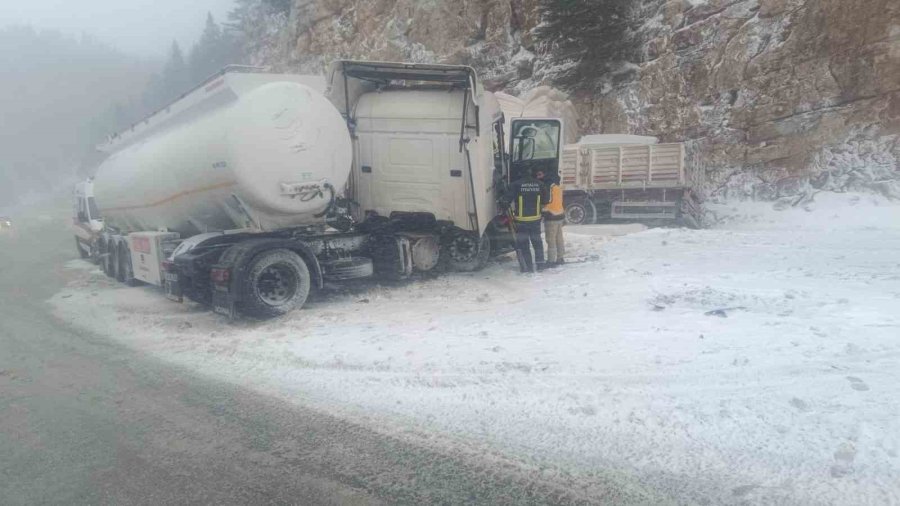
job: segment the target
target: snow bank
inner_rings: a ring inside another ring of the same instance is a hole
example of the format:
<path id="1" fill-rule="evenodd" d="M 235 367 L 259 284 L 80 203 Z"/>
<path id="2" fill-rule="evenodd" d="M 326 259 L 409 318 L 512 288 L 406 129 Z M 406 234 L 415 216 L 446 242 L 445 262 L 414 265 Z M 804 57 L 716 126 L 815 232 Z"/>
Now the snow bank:
<path id="1" fill-rule="evenodd" d="M 774 203 L 749 201 L 721 204 L 707 203 L 706 207 L 719 226 L 737 229 L 789 230 L 796 229 L 827 232 L 848 230 L 881 228 L 893 230 L 900 229 L 900 207 L 897 203 L 876 194 L 854 193 L 815 192 L 807 196 L 800 196 L 790 200 L 796 205 L 784 205 L 784 201 Z"/>
<path id="2" fill-rule="evenodd" d="M 600 259 L 530 276 L 518 276 L 513 261 L 498 262 L 481 273 L 453 275 L 389 286 L 361 286 L 320 296 L 309 307 L 277 322 L 232 324 L 195 306 L 169 304 L 154 289 L 117 287 L 95 271 L 73 271 L 74 283 L 50 301 L 60 317 L 172 362 L 294 402 L 313 406 L 389 431 L 402 431 L 504 453 L 548 472 L 578 477 L 589 487 L 602 483 L 644 490 L 688 503 L 897 503 L 900 499 L 900 371 L 897 366 L 900 355 L 900 208 L 864 195 L 822 195 L 814 199 L 818 208 L 776 211 L 769 205 L 742 204 L 718 209 L 721 226 L 711 230 L 662 229 L 605 231 L 598 226 L 565 230 L 572 255 L 596 255 Z"/>

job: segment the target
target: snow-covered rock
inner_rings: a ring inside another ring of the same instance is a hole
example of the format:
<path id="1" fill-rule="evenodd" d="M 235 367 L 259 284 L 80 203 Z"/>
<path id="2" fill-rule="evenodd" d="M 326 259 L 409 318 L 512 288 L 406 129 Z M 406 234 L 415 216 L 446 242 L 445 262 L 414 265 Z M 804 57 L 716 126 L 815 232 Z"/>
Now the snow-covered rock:
<path id="1" fill-rule="evenodd" d="M 834 190 L 869 188 L 890 194 L 892 182 L 899 179 L 900 129 L 900 4 L 891 0 L 711 0 L 703 3 L 658 0 L 645 3 L 645 15 L 653 19 L 642 28 L 646 46 L 639 76 L 597 99 L 592 99 L 593 111 L 589 124 L 600 131 L 645 133 L 660 136 L 663 141 L 688 140 L 694 168 L 704 172 L 707 194 L 731 197 L 775 198 L 797 179 Z M 877 170 L 877 174 L 858 174 L 861 167 Z"/>

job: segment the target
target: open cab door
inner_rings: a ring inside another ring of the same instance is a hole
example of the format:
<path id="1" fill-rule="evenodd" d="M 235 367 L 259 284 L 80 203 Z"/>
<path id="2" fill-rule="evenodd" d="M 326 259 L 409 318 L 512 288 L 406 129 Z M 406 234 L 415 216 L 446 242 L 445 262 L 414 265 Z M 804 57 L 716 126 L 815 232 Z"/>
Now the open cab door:
<path id="1" fill-rule="evenodd" d="M 557 176 L 559 172 L 561 149 L 561 137 L 563 129 L 562 120 L 550 118 L 516 118 L 511 121 L 510 144 L 510 169 L 509 173 L 510 181 L 514 181 L 521 178 L 527 173 L 534 174 L 540 171 L 549 176 Z"/>

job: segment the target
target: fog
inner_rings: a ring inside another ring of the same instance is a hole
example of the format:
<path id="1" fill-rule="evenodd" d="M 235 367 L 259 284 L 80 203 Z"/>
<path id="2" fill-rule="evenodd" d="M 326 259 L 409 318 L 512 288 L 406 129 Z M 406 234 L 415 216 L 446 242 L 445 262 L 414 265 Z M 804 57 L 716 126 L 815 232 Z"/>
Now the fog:
<path id="1" fill-rule="evenodd" d="M 17 25 L 28 25 L 40 29 L 53 29 L 75 35 L 86 33 L 126 53 L 140 56 L 161 58 L 165 56 L 172 39 L 187 47 L 195 41 L 203 27 L 202 22 L 207 12 L 211 12 L 216 19 L 224 20 L 235 0 L 129 0 L 125 2 L 117 2 L 109 0 L 34 0 L 24 1 L 2 0 L 0 4 L 0 26 Z"/>
<path id="2" fill-rule="evenodd" d="M 0 0 L 0 209 L 52 189 L 64 188 L 89 172 L 98 159 L 94 144 L 172 100 L 203 76 L 228 63 L 237 62 L 236 45 L 222 36 L 222 24 L 233 6 L 234 0 L 134 0 L 129 2 L 41 0 L 14 2 Z"/>

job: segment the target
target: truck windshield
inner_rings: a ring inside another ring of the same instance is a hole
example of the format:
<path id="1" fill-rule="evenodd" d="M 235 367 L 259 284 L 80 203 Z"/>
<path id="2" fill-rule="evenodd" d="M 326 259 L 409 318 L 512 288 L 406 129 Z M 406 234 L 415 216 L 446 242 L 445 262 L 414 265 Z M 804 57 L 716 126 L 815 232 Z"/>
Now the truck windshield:
<path id="1" fill-rule="evenodd" d="M 513 133 L 512 142 L 514 161 L 557 159 L 559 151 L 560 125 L 559 121 L 553 120 L 529 120 L 525 121 L 514 121 L 512 127 Z"/>

